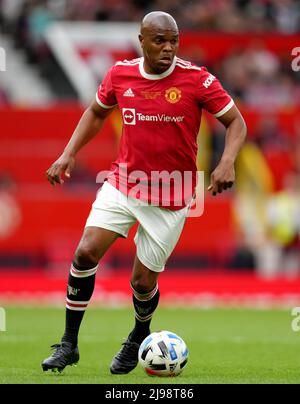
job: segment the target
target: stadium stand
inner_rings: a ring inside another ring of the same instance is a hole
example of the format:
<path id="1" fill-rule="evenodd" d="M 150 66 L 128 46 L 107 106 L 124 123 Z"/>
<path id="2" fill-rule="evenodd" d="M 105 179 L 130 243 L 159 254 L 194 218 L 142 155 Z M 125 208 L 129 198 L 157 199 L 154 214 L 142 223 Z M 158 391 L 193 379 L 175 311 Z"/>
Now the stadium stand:
<path id="1" fill-rule="evenodd" d="M 82 153 L 72 184 L 66 184 L 61 191 L 50 189 L 45 181 L 44 172 L 62 149 L 83 111 L 83 106 L 78 103 L 78 95 L 44 39 L 44 34 L 48 27 L 60 21 L 100 23 L 114 21 L 138 22 L 147 11 L 155 8 L 168 11 L 176 18 L 182 31 L 180 56 L 206 66 L 219 77 L 225 87 L 234 97 L 245 116 L 249 131 L 249 141 L 238 164 L 237 194 L 229 193 L 217 200 L 208 197 L 205 204 L 205 215 L 197 220 L 189 220 L 185 233 L 190 235 L 181 239 L 175 254 L 170 261 L 170 266 L 179 267 L 184 262 L 186 266 L 197 268 L 239 268 L 258 269 L 257 243 L 253 243 L 254 236 L 261 235 L 260 242 L 270 245 L 266 209 L 269 199 L 282 190 L 288 173 L 300 173 L 300 134 L 299 130 L 300 74 L 292 69 L 292 49 L 298 46 L 300 23 L 297 1 L 289 0 L 281 2 L 272 0 L 198 1 L 183 2 L 178 0 L 134 1 L 114 0 L 110 2 L 87 0 L 82 1 L 0 0 L 0 20 L 2 33 L 13 42 L 16 50 L 21 49 L 26 52 L 28 66 L 39 70 L 41 77 L 53 91 L 51 103 L 33 108 L 31 104 L 14 105 L 2 72 L 0 78 L 0 115 L 1 125 L 0 172 L 3 178 L 8 173 L 16 187 L 4 190 L 15 202 L 9 216 L 7 206 L 2 210 L 9 218 L 0 241 L 0 266 L 29 266 L 37 263 L 42 266 L 58 266 L 69 260 L 96 191 L 95 177 L 100 170 L 108 169 L 117 149 L 119 138 L 119 117 L 117 113 L 110 120 L 101 136 Z M 218 126 L 205 114 L 201 148 L 204 158 L 199 158 L 199 167 L 209 173 L 215 165 L 224 141 Z M 130 262 L 134 249 L 131 237 L 128 242 L 120 243 L 107 258 L 108 265 L 120 267 Z M 263 213 L 253 208 L 249 221 L 243 220 L 244 212 L 249 212 L 247 203 L 238 205 L 239 201 L 247 201 L 249 195 L 264 203 Z M 258 221 L 261 225 L 259 229 L 248 225 Z M 2 181 L 1 193 L 3 201 L 4 189 Z M 298 245 L 298 233 L 294 241 Z M 19 224 L 13 228 L 12 222 Z"/>

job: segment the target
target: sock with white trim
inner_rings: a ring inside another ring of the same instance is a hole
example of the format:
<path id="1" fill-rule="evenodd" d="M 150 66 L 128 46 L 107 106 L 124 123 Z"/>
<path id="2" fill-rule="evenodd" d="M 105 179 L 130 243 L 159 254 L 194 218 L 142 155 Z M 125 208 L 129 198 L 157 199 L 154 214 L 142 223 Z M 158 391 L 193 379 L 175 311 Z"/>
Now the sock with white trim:
<path id="1" fill-rule="evenodd" d="M 68 282 L 66 304 L 66 321 L 65 332 L 62 338 L 62 342 L 71 342 L 74 347 L 76 347 L 78 342 L 78 336 L 81 323 L 86 309 L 89 303 L 93 293 L 95 284 L 95 279 L 98 266 L 91 268 L 82 268 L 72 263 L 69 276 Z"/>
<path id="2" fill-rule="evenodd" d="M 130 335 L 130 340 L 138 343 L 139 344 L 149 335 L 150 331 L 150 325 L 154 312 L 158 305 L 160 295 L 157 283 L 156 285 L 150 292 L 142 294 L 136 291 L 131 285 L 133 293 L 133 303 L 135 310 L 135 326 L 133 330 Z"/>

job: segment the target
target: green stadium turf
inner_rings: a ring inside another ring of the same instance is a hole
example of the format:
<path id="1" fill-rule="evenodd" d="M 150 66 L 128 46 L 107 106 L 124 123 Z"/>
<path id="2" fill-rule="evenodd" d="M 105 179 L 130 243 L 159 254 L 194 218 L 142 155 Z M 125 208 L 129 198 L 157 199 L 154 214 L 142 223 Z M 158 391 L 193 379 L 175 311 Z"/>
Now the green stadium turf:
<path id="1" fill-rule="evenodd" d="M 210 310 L 159 307 L 152 324 L 152 330 L 168 329 L 175 332 L 186 341 L 190 352 L 189 362 L 181 375 L 176 378 L 160 378 L 147 376 L 139 366 L 128 375 L 118 376 L 109 374 L 109 366 L 112 358 L 129 332 L 133 319 L 132 311 L 128 309 L 116 309 L 90 308 L 86 314 L 80 336 L 80 346 L 81 359 L 77 368 L 66 368 L 62 375 L 57 375 L 50 372 L 42 373 L 40 362 L 50 354 L 49 346 L 59 341 L 64 326 L 64 310 L 52 308 L 34 308 L 6 307 L 7 332 L 0 332 L 0 384 L 69 384 L 73 383 L 112 384 L 158 384 L 173 383 L 188 384 L 241 383 L 300 383 L 300 365 L 299 352 L 300 334 L 291 330 L 292 317 L 289 310 L 214 309 Z"/>

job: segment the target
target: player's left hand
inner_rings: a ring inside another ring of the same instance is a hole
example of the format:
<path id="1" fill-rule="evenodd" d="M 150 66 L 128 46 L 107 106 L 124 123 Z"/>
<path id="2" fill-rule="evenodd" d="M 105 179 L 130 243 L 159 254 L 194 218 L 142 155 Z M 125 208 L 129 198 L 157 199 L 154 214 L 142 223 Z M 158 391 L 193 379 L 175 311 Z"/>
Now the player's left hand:
<path id="1" fill-rule="evenodd" d="M 211 175 L 211 182 L 207 190 L 211 192 L 214 197 L 217 193 L 221 193 L 225 190 L 232 187 L 234 183 L 235 179 L 235 173 L 234 162 L 222 160 Z"/>

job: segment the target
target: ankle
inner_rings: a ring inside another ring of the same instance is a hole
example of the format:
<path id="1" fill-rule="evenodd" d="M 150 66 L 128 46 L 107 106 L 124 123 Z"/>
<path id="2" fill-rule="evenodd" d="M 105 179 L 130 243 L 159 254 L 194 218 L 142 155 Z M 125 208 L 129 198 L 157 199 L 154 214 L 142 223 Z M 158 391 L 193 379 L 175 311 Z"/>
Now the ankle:
<path id="1" fill-rule="evenodd" d="M 64 343 L 72 344 L 71 345 L 73 350 L 74 349 L 77 347 L 78 343 L 78 339 L 72 336 L 68 335 L 64 335 L 62 338 L 61 342 Z"/>
<path id="2" fill-rule="evenodd" d="M 134 328 L 130 334 L 129 337 L 130 341 L 135 342 L 139 344 L 141 344 L 146 337 L 150 334 L 150 329 L 146 329 L 140 330 L 136 328 Z"/>

